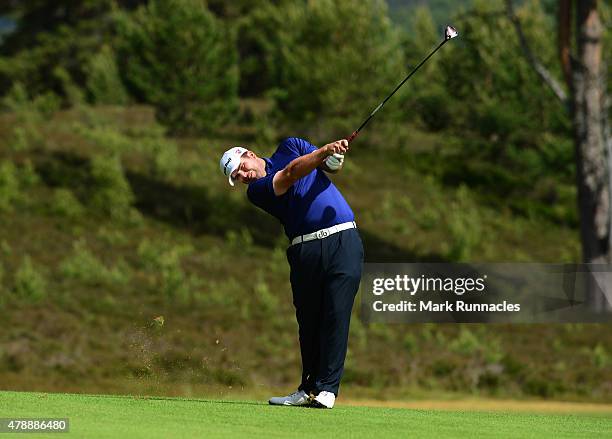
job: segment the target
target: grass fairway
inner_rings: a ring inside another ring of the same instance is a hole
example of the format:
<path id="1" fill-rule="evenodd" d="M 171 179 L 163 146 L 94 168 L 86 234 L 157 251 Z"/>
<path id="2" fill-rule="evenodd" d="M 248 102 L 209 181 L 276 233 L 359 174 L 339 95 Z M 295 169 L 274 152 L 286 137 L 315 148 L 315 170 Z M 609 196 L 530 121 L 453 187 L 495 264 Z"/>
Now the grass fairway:
<path id="1" fill-rule="evenodd" d="M 373 407 L 338 406 L 332 410 L 269 406 L 263 402 L 108 396 L 99 396 L 10 392 L 0 392 L 0 417 L 68 417 L 70 421 L 70 434 L 62 437 L 105 438 L 127 437 L 131 438 L 250 437 L 364 437 L 392 437 L 447 438 L 465 437 L 494 438 L 540 438 L 544 437 L 567 438 L 597 438 L 610 437 L 612 430 L 612 417 L 592 414 L 545 414 L 426 410 Z M 36 434 L 36 438 L 51 437 L 57 438 L 57 434 Z M 25 434 L 2 434 L 3 437 L 25 437 Z"/>

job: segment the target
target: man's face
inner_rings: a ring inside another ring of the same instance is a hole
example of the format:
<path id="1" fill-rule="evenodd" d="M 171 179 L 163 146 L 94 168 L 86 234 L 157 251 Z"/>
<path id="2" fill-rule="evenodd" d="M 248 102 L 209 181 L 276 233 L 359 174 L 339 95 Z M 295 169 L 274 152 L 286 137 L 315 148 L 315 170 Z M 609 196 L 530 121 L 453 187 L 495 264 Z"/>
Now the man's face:
<path id="1" fill-rule="evenodd" d="M 260 168 L 257 160 L 257 156 L 251 151 L 247 151 L 242 155 L 240 164 L 238 168 L 232 173 L 232 178 L 245 184 L 249 184 L 257 179 L 262 177 Z"/>

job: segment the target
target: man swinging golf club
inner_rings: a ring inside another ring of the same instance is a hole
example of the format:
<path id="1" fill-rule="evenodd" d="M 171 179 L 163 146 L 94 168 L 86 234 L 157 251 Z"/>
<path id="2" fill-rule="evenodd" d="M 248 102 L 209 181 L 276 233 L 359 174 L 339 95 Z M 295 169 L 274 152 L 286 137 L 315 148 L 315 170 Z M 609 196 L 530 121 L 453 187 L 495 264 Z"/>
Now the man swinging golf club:
<path id="1" fill-rule="evenodd" d="M 221 170 L 232 186 L 236 180 L 248 185 L 247 194 L 249 201 L 278 219 L 282 224 L 291 244 L 287 250 L 287 258 L 290 265 L 290 279 L 299 330 L 299 339 L 302 362 L 302 376 L 297 391 L 287 396 L 270 398 L 269 404 L 292 406 L 310 405 L 321 408 L 332 408 L 339 389 L 347 348 L 351 311 L 361 278 L 363 259 L 363 246 L 356 228 L 353 212 L 339 191 L 325 174 L 338 172 L 342 167 L 345 153 L 348 149 L 348 141 L 344 139 L 317 148 L 303 139 L 287 138 L 281 142 L 273 155 L 268 158 L 260 158 L 252 151 L 239 147 L 231 148 L 223 154 L 220 163 Z"/>
<path id="2" fill-rule="evenodd" d="M 285 139 L 270 158 L 260 158 L 253 152 L 236 146 L 225 152 L 220 162 L 221 170 L 233 187 L 235 179 L 248 185 L 247 196 L 251 202 L 280 220 L 291 243 L 287 255 L 291 270 L 290 277 L 299 330 L 299 337 L 302 360 L 302 379 L 297 391 L 285 397 L 272 397 L 269 404 L 294 406 L 311 404 L 317 407 L 332 408 L 337 395 L 346 354 L 351 311 L 361 277 L 363 258 L 363 247 L 355 225 L 353 213 L 342 195 L 323 172 L 338 172 L 342 167 L 345 153 L 351 143 L 374 116 L 407 80 L 448 41 L 459 35 L 453 26 L 445 26 L 443 39 L 437 47 L 413 69 L 373 111 L 349 137 L 326 145 L 319 149 L 304 140 L 296 138 Z"/>

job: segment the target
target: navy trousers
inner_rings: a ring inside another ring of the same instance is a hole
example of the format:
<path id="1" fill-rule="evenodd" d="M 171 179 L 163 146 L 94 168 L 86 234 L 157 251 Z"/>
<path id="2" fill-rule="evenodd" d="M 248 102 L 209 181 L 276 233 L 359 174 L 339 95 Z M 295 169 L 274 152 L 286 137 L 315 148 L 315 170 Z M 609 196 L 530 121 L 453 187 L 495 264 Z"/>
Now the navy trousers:
<path id="1" fill-rule="evenodd" d="M 364 253 L 362 243 L 357 229 L 348 229 L 324 238 L 290 246 L 287 250 L 287 258 L 290 265 L 290 277 L 297 320 L 299 327 L 299 338 L 302 361 L 302 380 L 298 389 L 316 394 L 321 391 L 329 391 L 337 396 L 346 356 L 351 312 L 361 277 Z"/>

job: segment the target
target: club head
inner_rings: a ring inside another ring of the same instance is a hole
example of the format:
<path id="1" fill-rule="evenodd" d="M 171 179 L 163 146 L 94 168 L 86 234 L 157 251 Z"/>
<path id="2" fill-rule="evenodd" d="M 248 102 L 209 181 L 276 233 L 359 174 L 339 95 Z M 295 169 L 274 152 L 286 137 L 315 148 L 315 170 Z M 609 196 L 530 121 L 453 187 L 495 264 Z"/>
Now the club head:
<path id="1" fill-rule="evenodd" d="M 449 25 L 445 27 L 445 41 L 449 40 L 458 36 L 458 34 L 457 30 L 453 27 Z"/>

